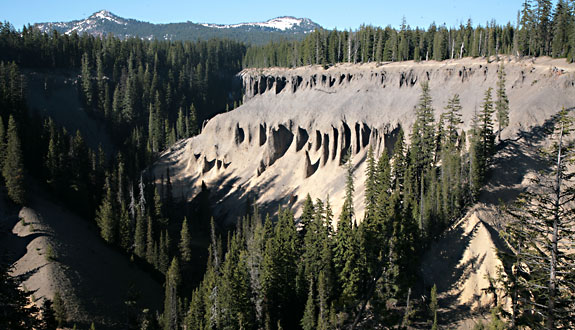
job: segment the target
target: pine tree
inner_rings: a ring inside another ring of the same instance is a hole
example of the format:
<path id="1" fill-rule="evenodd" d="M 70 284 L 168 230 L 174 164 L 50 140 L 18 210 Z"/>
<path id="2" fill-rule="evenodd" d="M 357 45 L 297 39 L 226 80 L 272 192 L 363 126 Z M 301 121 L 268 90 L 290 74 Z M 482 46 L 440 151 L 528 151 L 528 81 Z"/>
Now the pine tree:
<path id="1" fill-rule="evenodd" d="M 567 52 L 569 48 L 569 35 L 571 32 L 571 27 L 573 24 L 572 15 L 570 12 L 570 7 L 568 2 L 564 0 L 559 0 L 557 3 L 554 15 L 552 33 L 553 31 L 552 50 L 552 57 L 563 57 L 567 56 Z"/>
<path id="2" fill-rule="evenodd" d="M 84 53 L 82 57 L 81 66 L 82 80 L 81 78 L 82 86 L 82 90 L 87 107 L 91 107 L 94 103 L 93 87 L 91 71 L 92 69 L 90 62 L 90 58 L 88 54 Z"/>
<path id="3" fill-rule="evenodd" d="M 105 194 L 100 206 L 97 212 L 96 218 L 96 222 L 100 229 L 100 233 L 102 237 L 109 243 L 113 244 L 116 242 L 117 222 L 113 204 L 114 202 L 112 195 L 112 192 L 109 180 L 109 178 L 106 178 L 105 188 Z"/>
<path id="4" fill-rule="evenodd" d="M 308 297 L 306 303 L 303 317 L 300 323 L 303 329 L 304 330 L 316 330 L 316 308 L 314 296 L 314 290 L 313 281 L 311 281 L 309 286 Z"/>
<path id="5" fill-rule="evenodd" d="M 21 205 L 25 203 L 24 174 L 21 146 L 16 123 L 14 117 L 10 114 L 7 132 L 7 139 L 4 162 L 2 172 L 8 195 L 11 200 L 16 203 Z"/>
<path id="6" fill-rule="evenodd" d="M 506 93 L 505 80 L 506 75 L 504 69 L 504 65 L 505 64 L 501 63 L 498 73 L 497 94 L 497 98 L 495 104 L 495 110 L 497 114 L 498 126 L 498 139 L 501 143 L 501 131 L 509 125 L 509 101 Z"/>
<path id="7" fill-rule="evenodd" d="M 301 226 L 300 235 L 303 239 L 305 236 L 309 225 L 312 221 L 314 216 L 314 205 L 310 195 L 308 193 L 304 202 L 302 214 L 299 222 Z"/>
<path id="8" fill-rule="evenodd" d="M 527 55 L 529 56 L 534 55 L 534 46 L 533 42 L 534 28 L 534 21 L 532 9 L 531 4 L 531 0 L 524 0 L 521 12 L 520 28 L 518 34 L 518 42 L 520 55 Z"/>
<path id="9" fill-rule="evenodd" d="M 537 0 L 537 12 L 536 10 L 537 28 L 536 34 L 538 45 L 538 55 L 549 55 L 551 43 L 551 37 L 552 31 L 551 20 L 552 4 L 551 0 Z"/>
<path id="10" fill-rule="evenodd" d="M 0 170 L 4 168 L 3 167 L 5 156 L 6 149 L 5 136 L 5 130 L 2 118 L 0 116 Z"/>
<path id="11" fill-rule="evenodd" d="M 376 163 L 374 155 L 373 148 L 370 146 L 368 150 L 367 159 L 366 177 L 365 186 L 365 221 L 374 222 L 376 215 L 378 207 L 377 203 L 378 189 L 377 191 L 378 186 L 376 168 Z M 386 153 L 384 150 L 384 154 Z"/>
<path id="12" fill-rule="evenodd" d="M 53 303 L 53 307 L 55 315 L 55 318 L 57 322 L 59 328 L 63 327 L 67 320 L 67 313 L 66 308 L 64 304 L 64 302 L 60 295 L 58 291 L 54 294 Z"/>
<path id="13" fill-rule="evenodd" d="M 460 103 L 460 99 L 458 94 L 454 94 L 452 98 L 448 102 L 447 106 L 445 107 L 446 113 L 445 111 L 446 131 L 446 138 L 449 143 L 455 145 L 458 136 L 457 133 L 459 125 L 463 123 L 461 119 L 461 112 L 462 108 Z"/>
<path id="14" fill-rule="evenodd" d="M 350 157 L 347 164 L 346 194 L 338 222 L 334 248 L 334 263 L 341 292 L 342 302 L 346 303 L 350 303 L 356 299 L 359 291 L 359 284 L 361 280 L 359 261 L 360 248 L 354 218 L 353 195 L 354 191 L 353 176 L 354 167 Z"/>
<path id="15" fill-rule="evenodd" d="M 319 330 L 328 330 L 330 327 L 330 323 L 329 316 L 330 312 L 329 308 L 330 306 L 331 286 L 333 284 L 328 273 L 330 270 L 328 267 L 326 270 L 322 270 L 319 275 L 318 280 L 318 295 L 317 299 L 318 305 L 317 328 Z M 331 261 L 331 252 L 329 248 L 324 250 L 328 253 Z"/>
<path id="16" fill-rule="evenodd" d="M 158 269 L 158 257 L 156 252 L 154 249 L 154 244 L 156 243 L 154 237 L 154 229 L 152 217 L 148 216 L 147 219 L 147 223 L 145 252 L 145 256 L 146 260 L 150 265 L 155 265 Z"/>
<path id="17" fill-rule="evenodd" d="M 56 330 L 57 328 L 57 322 L 55 318 L 55 313 L 53 307 L 52 301 L 48 300 L 50 299 L 45 299 L 42 306 L 41 310 L 42 316 L 42 322 L 41 329 L 46 330 Z"/>
<path id="18" fill-rule="evenodd" d="M 276 224 L 272 238 L 267 241 L 263 260 L 262 283 L 262 287 L 265 298 L 265 309 L 269 314 L 272 324 L 280 321 L 287 328 L 292 328 L 296 327 L 300 319 L 300 314 L 298 304 L 296 286 L 293 279 L 297 277 L 297 267 L 296 263 L 300 256 L 298 245 L 298 237 L 294 222 L 293 215 L 289 210 L 280 210 L 277 224 Z M 286 317 L 289 315 L 298 315 L 298 317 Z"/>
<path id="19" fill-rule="evenodd" d="M 423 173 L 431 164 L 433 160 L 434 120 L 434 110 L 432 106 L 432 101 L 428 81 L 421 83 L 422 92 L 417 106 L 415 115 L 416 117 L 411 136 L 411 147 L 413 150 L 412 154 L 414 157 L 418 182 L 420 182 Z"/>
<path id="20" fill-rule="evenodd" d="M 476 201 L 483 183 L 485 170 L 485 161 L 483 157 L 483 152 L 481 136 L 481 130 L 479 126 L 479 117 L 476 112 L 472 120 L 472 125 L 470 133 L 469 160 L 469 188 L 470 196 L 469 200 L 472 202 Z"/>
<path id="21" fill-rule="evenodd" d="M 188 225 L 186 216 L 184 219 L 180 234 L 180 241 L 179 245 L 180 251 L 180 255 L 182 259 L 182 263 L 187 263 L 191 261 L 192 254 L 191 247 L 191 239 Z"/>
<path id="22" fill-rule="evenodd" d="M 178 289 L 181 280 L 178 260 L 175 256 L 171 262 L 169 269 L 166 275 L 165 290 L 164 313 L 164 330 L 177 330 L 181 321 L 178 314 L 179 307 L 178 304 Z"/>
<path id="23" fill-rule="evenodd" d="M 146 222 L 144 217 L 141 211 L 138 211 L 136 217 L 136 226 L 134 234 L 134 253 L 141 258 L 145 258 L 146 246 Z"/>
<path id="24" fill-rule="evenodd" d="M 193 136 L 199 133 L 198 116 L 197 111 L 194 104 L 193 103 L 190 107 L 188 119 L 188 132 L 187 136 Z"/>
<path id="25" fill-rule="evenodd" d="M 5 329 L 23 330 L 34 329 L 38 329 L 40 325 L 38 321 L 38 310 L 34 304 L 30 306 L 31 297 L 31 293 L 25 291 L 20 288 L 22 279 L 11 275 L 8 268 L 4 263 L 0 263 L 0 307 L 0 328 Z"/>
<path id="26" fill-rule="evenodd" d="M 493 132 L 493 116 L 494 112 L 492 99 L 491 95 L 493 89 L 489 88 L 485 93 L 485 95 L 482 106 L 482 109 L 478 117 L 480 128 L 479 126 L 480 146 L 480 155 L 482 163 L 484 170 L 486 166 L 490 165 L 491 161 L 494 151 L 494 146 L 495 136 Z M 485 175 L 485 171 L 483 174 Z"/>
<path id="27" fill-rule="evenodd" d="M 119 233 L 119 244 L 126 252 L 132 247 L 133 243 L 133 236 L 134 238 L 132 224 L 130 217 L 129 212 L 124 203 L 121 203 L 120 210 Z"/>

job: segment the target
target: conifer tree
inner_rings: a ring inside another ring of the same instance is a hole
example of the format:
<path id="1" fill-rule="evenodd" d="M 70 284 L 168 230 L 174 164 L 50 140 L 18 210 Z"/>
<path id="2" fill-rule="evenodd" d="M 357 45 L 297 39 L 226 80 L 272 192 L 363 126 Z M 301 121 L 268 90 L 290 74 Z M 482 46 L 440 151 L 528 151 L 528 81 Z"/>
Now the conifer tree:
<path id="1" fill-rule="evenodd" d="M 415 117 L 416 117 L 411 136 L 411 147 L 413 150 L 412 154 L 416 171 L 418 184 L 419 186 L 423 174 L 431 164 L 433 160 L 434 124 L 434 110 L 432 106 L 432 100 L 429 88 L 429 83 L 426 81 L 421 83 L 422 92 L 416 110 Z"/>
<path id="2" fill-rule="evenodd" d="M 399 192 L 403 190 L 403 184 L 404 182 L 406 161 L 405 156 L 405 147 L 404 134 L 402 129 L 400 128 L 395 145 L 394 146 L 392 160 L 393 167 L 392 168 L 392 189 Z"/>
<path id="3" fill-rule="evenodd" d="M 109 178 L 106 178 L 105 188 L 105 194 L 97 213 L 96 217 L 96 221 L 100 229 L 100 233 L 102 237 L 109 243 L 113 244 L 116 242 L 117 222 L 113 204 L 114 202 Z"/>
<path id="4" fill-rule="evenodd" d="M 171 262 L 169 269 L 166 275 L 165 290 L 164 313 L 164 330 L 178 330 L 181 321 L 178 314 L 179 307 L 178 304 L 178 289 L 181 280 L 178 259 L 174 257 Z"/>
<path id="5" fill-rule="evenodd" d="M 21 289 L 21 279 L 11 275 L 7 266 L 2 262 L 0 265 L 0 306 L 0 328 L 5 329 L 23 330 L 36 329 L 41 325 L 38 321 L 38 310 L 33 303 L 30 307 L 31 294 Z"/>
<path id="6" fill-rule="evenodd" d="M 463 123 L 461 119 L 461 112 L 462 108 L 460 103 L 460 99 L 458 94 L 454 94 L 452 98 L 448 102 L 447 106 L 445 107 L 446 113 L 445 112 L 446 130 L 446 140 L 451 144 L 455 145 L 458 136 L 457 133 L 459 125 Z"/>
<path id="7" fill-rule="evenodd" d="M 314 290 L 313 281 L 311 281 L 309 287 L 308 293 L 308 297 L 306 302 L 305 307 L 303 318 L 301 320 L 301 325 L 304 330 L 316 330 L 316 308 L 314 296 Z"/>
<path id="8" fill-rule="evenodd" d="M 469 183 L 470 201 L 473 202 L 477 199 L 480 190 L 483 184 L 484 176 L 484 172 L 485 161 L 484 163 L 481 141 L 481 131 L 479 125 L 479 118 L 477 114 L 475 114 L 472 120 L 472 125 L 470 133 L 469 160 Z"/>
<path id="9" fill-rule="evenodd" d="M 551 55 L 554 57 L 566 57 L 569 47 L 569 41 L 571 30 L 573 23 L 573 18 L 570 6 L 568 2 L 564 0 L 559 0 L 556 5 L 554 14 L 552 32 L 553 32 L 552 49 Z"/>
<path id="10" fill-rule="evenodd" d="M 263 259 L 262 286 L 265 297 L 266 310 L 269 314 L 272 324 L 280 321 L 287 328 L 291 328 L 296 327 L 299 322 L 300 317 L 293 318 L 285 317 L 289 315 L 301 315 L 297 303 L 297 294 L 294 279 L 297 275 L 297 267 L 296 263 L 300 256 L 298 245 L 297 231 L 294 223 L 293 214 L 288 210 L 280 210 L 272 238 L 266 242 L 265 254 Z"/>
<path id="11" fill-rule="evenodd" d="M 160 233 L 159 250 L 158 259 L 158 268 L 161 272 L 165 274 L 168 272 L 170 264 L 170 241 L 169 234 L 167 230 Z"/>
<path id="12" fill-rule="evenodd" d="M 198 116 L 196 108 L 194 104 L 191 104 L 188 119 L 188 123 L 187 128 L 188 126 L 188 132 L 187 136 L 193 136 L 199 133 Z"/>
<path id="13" fill-rule="evenodd" d="M 145 258 L 146 246 L 146 233 L 147 223 L 141 211 L 138 211 L 136 215 L 136 226 L 134 234 L 134 253 L 141 258 Z"/>
<path id="14" fill-rule="evenodd" d="M 376 163 L 373 150 L 371 146 L 368 148 L 367 161 L 366 175 L 365 190 L 365 221 L 371 222 L 375 221 L 375 219 L 378 207 L 377 203 L 378 187 L 376 168 Z M 384 154 L 386 153 L 384 150 Z"/>
<path id="15" fill-rule="evenodd" d="M 191 247 L 191 239 L 188 225 L 186 216 L 184 219 L 180 233 L 180 241 L 179 246 L 180 250 L 180 254 L 183 263 L 187 263 L 191 261 L 192 254 Z"/>
<path id="16" fill-rule="evenodd" d="M 59 327 L 63 327 L 67 320 L 67 313 L 66 308 L 59 292 L 58 291 L 54 294 L 53 303 L 53 307 L 55 315 L 55 318 Z"/>
<path id="17" fill-rule="evenodd" d="M 85 52 L 82 57 L 81 69 L 82 77 L 81 81 L 82 83 L 82 89 L 85 101 L 87 106 L 90 107 L 95 103 L 93 103 L 94 99 L 93 90 L 92 76 L 91 72 L 92 68 L 90 62 L 90 56 Z"/>
<path id="18" fill-rule="evenodd" d="M 133 244 L 132 238 L 134 237 L 133 232 L 132 223 L 129 214 L 128 210 L 122 201 L 120 208 L 119 234 L 119 245 L 127 252 Z"/>
<path id="19" fill-rule="evenodd" d="M 317 301 L 318 305 L 317 328 L 319 330 L 328 330 L 330 326 L 330 322 L 329 318 L 330 310 L 329 310 L 331 301 L 330 300 L 331 290 L 330 285 L 333 285 L 330 280 L 330 275 L 326 275 L 326 271 L 330 271 L 331 270 L 327 269 L 321 271 L 318 278 L 318 294 Z M 324 251 L 329 251 L 329 248 Z"/>
<path id="20" fill-rule="evenodd" d="M 0 170 L 3 169 L 3 165 L 5 156 L 6 149 L 5 136 L 5 130 L 2 118 L 0 116 Z"/>
<path id="21" fill-rule="evenodd" d="M 504 69 L 504 65 L 505 64 L 501 63 L 498 73 L 497 92 L 497 98 L 495 102 L 495 110 L 497 114 L 498 128 L 498 139 L 501 143 L 501 131 L 509 125 L 509 101 L 506 92 L 506 83 L 505 79 L 506 75 Z"/>
<path id="22" fill-rule="evenodd" d="M 13 116 L 10 114 L 8 125 L 6 142 L 5 156 L 2 171 L 3 176 L 9 198 L 14 202 L 21 205 L 25 203 L 24 172 L 20 140 L 18 133 L 16 122 Z"/>
<path id="23" fill-rule="evenodd" d="M 309 225 L 312 221 L 314 216 L 314 205 L 310 195 L 308 193 L 304 202 L 302 214 L 300 218 L 300 222 L 301 226 L 300 235 L 302 238 L 305 237 Z"/>
<path id="24" fill-rule="evenodd" d="M 159 268 L 157 264 L 157 260 L 158 256 L 157 255 L 155 250 L 154 252 L 154 243 L 155 245 L 153 226 L 153 222 L 152 218 L 148 216 L 147 218 L 146 243 L 145 253 L 146 261 L 150 264 L 155 266 Z"/>
<path id="25" fill-rule="evenodd" d="M 42 322 L 41 329 L 46 330 L 56 330 L 57 328 L 57 322 L 55 318 L 55 314 L 53 308 L 52 309 L 53 304 L 52 303 L 49 299 L 45 299 L 42 305 L 41 311 L 42 315 Z"/>

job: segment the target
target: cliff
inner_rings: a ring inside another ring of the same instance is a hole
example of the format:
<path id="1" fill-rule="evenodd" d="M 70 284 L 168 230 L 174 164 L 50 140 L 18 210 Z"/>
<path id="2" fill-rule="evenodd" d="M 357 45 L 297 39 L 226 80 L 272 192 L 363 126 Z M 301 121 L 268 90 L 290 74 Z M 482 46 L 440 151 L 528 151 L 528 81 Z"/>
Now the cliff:
<path id="1" fill-rule="evenodd" d="M 268 211 L 274 212 L 279 204 L 293 206 L 297 212 L 308 192 L 313 198 L 330 199 L 337 217 L 343 195 L 344 169 L 341 161 L 347 150 L 351 151 L 355 166 L 356 188 L 355 203 L 358 219 L 362 218 L 363 200 L 364 162 L 368 146 L 372 146 L 377 154 L 391 150 L 400 126 L 408 133 L 414 121 L 414 110 L 421 92 L 420 82 L 429 81 L 436 119 L 442 113 L 448 99 L 456 93 L 460 95 L 463 111 L 464 129 L 468 129 L 475 111 L 479 111 L 486 89 L 495 88 L 500 63 L 504 63 L 507 76 L 507 92 L 510 102 L 510 126 L 503 131 L 503 138 L 509 138 L 542 123 L 561 108 L 575 105 L 575 65 L 547 58 L 520 60 L 506 58 L 489 63 L 484 59 L 467 59 L 439 62 L 407 62 L 357 65 L 343 64 L 324 69 L 320 67 L 246 69 L 239 74 L 245 89 L 244 104 L 235 110 L 217 116 L 205 124 L 200 135 L 180 142 L 164 153 L 154 169 L 156 178 L 164 177 L 169 166 L 175 198 L 190 198 L 195 197 L 203 182 L 212 190 L 216 216 L 228 222 L 235 222 L 248 198 Z"/>

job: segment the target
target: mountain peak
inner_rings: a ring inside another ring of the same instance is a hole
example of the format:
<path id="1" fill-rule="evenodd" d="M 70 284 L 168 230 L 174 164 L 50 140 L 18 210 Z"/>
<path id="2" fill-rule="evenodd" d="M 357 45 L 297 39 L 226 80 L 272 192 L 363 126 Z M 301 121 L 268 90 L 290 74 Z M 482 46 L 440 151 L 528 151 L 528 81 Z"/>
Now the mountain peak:
<path id="1" fill-rule="evenodd" d="M 119 24 L 125 24 L 124 19 L 114 14 L 107 10 L 101 10 L 97 12 L 96 12 L 89 17 L 88 20 L 91 19 L 101 19 L 110 21 Z"/>

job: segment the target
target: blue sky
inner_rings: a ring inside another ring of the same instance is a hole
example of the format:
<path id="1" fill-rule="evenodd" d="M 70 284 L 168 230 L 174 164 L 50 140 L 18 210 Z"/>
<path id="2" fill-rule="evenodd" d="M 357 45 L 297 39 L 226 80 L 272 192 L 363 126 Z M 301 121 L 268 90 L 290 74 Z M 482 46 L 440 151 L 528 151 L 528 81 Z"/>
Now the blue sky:
<path id="1" fill-rule="evenodd" d="M 279 16 L 289 15 L 299 17 L 308 17 L 326 28 L 336 28 L 340 29 L 357 28 L 363 23 L 379 26 L 399 26 L 404 15 L 410 26 L 428 27 L 433 21 L 439 25 L 455 26 L 471 17 L 474 24 L 484 24 L 492 18 L 502 24 L 510 21 L 515 24 L 518 11 L 523 0 L 484 0 L 480 1 L 462 0 L 371 0 L 359 1 L 269 0 L 265 1 L 253 0 L 220 1 L 200 0 L 101 0 L 97 1 L 87 0 L 77 1 L 50 0 L 20 0 L 14 1 L 0 0 L 0 21 L 10 21 L 18 30 L 26 23 L 65 21 L 84 18 L 101 9 L 106 9 L 119 16 L 157 23 L 179 22 L 188 21 L 204 23 L 233 23 L 262 21 Z"/>

